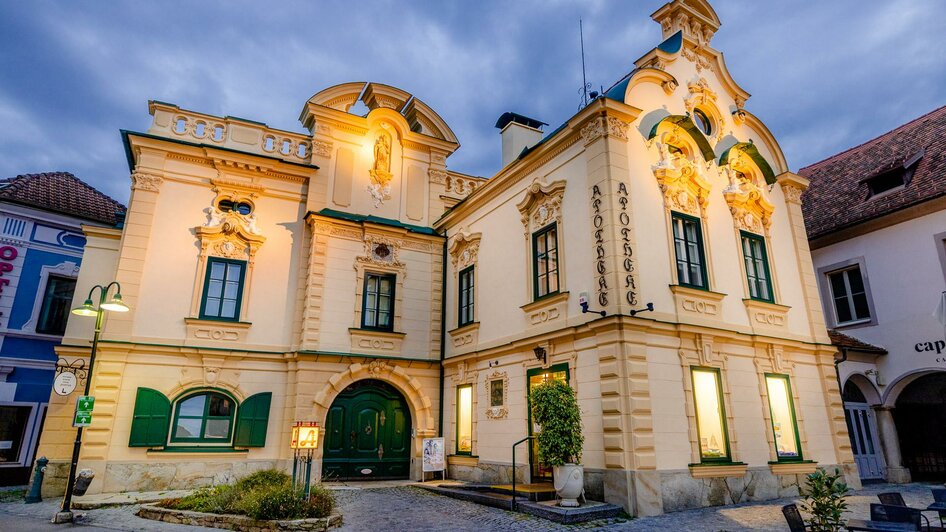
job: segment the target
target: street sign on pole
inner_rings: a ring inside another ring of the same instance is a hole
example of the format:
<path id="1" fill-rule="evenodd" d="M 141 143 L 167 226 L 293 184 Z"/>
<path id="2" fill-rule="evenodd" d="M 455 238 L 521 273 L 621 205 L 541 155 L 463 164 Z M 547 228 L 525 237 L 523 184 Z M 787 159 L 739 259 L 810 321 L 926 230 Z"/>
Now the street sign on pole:
<path id="1" fill-rule="evenodd" d="M 94 407 L 95 401 L 95 396 L 87 396 L 83 395 L 78 398 L 76 406 L 76 411 L 81 411 L 92 412 Z"/>
<path id="2" fill-rule="evenodd" d="M 81 412 L 77 412 L 75 415 L 73 425 L 75 427 L 86 427 L 90 426 L 92 419 L 91 413 Z"/>
<path id="3" fill-rule="evenodd" d="M 76 403 L 76 407 L 73 425 L 75 427 L 85 427 L 90 426 L 92 419 L 92 412 L 94 408 L 95 400 L 95 396 L 84 396 L 79 397 Z"/>

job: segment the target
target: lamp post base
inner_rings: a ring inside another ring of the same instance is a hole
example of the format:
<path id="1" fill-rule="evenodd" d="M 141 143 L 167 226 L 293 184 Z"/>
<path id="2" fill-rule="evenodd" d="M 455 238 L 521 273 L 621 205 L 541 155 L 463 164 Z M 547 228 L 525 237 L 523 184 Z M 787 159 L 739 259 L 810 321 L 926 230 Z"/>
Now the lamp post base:
<path id="1" fill-rule="evenodd" d="M 72 511 L 60 511 L 55 514 L 51 521 L 53 524 L 74 523 L 74 515 Z"/>

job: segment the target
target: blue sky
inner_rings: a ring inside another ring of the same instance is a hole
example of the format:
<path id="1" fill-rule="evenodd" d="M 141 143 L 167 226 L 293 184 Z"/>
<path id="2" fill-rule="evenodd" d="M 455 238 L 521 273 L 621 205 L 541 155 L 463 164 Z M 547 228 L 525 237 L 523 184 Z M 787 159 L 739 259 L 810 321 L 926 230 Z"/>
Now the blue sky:
<path id="1" fill-rule="evenodd" d="M 318 90 L 346 81 L 375 81 L 403 88 L 428 103 L 450 124 L 463 146 L 447 162 L 456 171 L 488 176 L 499 170 L 500 138 L 493 126 L 500 113 L 511 110 L 557 126 L 579 109 L 581 77 L 577 19 L 583 18 L 588 78 L 596 86 L 608 86 L 629 71 L 634 60 L 660 42 L 660 29 L 648 16 L 663 0 L 585 1 L 372 2 L 116 1 L 57 1 L 5 2 L 0 5 L 0 177 L 54 170 L 69 171 L 121 201 L 127 201 L 129 180 L 119 129 L 145 131 L 150 122 L 146 101 L 153 98 L 210 114 L 241 116 L 284 129 L 303 131 L 297 119 L 305 101 Z M 770 126 L 794 170 L 860 143 L 946 103 L 946 3 L 940 0 L 714 0 L 723 24 L 712 45 L 724 52 L 730 73 L 752 96 L 745 106 Z"/>

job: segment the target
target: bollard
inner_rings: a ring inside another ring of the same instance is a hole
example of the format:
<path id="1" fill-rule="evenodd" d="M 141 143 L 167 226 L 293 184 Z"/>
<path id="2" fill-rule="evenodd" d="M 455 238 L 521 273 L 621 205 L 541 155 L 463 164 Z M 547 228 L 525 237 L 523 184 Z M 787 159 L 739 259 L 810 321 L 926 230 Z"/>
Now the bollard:
<path id="1" fill-rule="evenodd" d="M 78 474 L 74 486 L 73 494 L 76 496 L 83 496 L 88 489 L 95 475 L 91 469 L 83 469 Z"/>
<path id="2" fill-rule="evenodd" d="M 47 457 L 41 457 L 36 462 L 34 469 L 34 473 L 33 482 L 29 493 L 25 499 L 24 503 L 29 504 L 42 502 L 41 492 L 44 475 L 48 461 Z"/>

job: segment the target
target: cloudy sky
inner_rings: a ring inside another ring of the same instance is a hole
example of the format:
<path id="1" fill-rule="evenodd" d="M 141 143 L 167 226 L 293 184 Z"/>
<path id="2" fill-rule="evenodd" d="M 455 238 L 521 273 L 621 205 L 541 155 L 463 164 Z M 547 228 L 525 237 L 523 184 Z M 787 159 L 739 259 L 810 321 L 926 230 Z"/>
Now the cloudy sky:
<path id="1" fill-rule="evenodd" d="M 499 169 L 500 139 L 493 126 L 499 114 L 510 109 L 557 126 L 579 109 L 581 80 L 577 19 L 583 18 L 588 80 L 607 87 L 630 70 L 633 62 L 660 41 L 660 28 L 648 17 L 664 0 L 409 2 L 405 0 L 381 2 L 118 1 L 64 0 L 60 1 L 3 2 L 0 6 L 0 177 L 54 170 L 70 171 L 119 200 L 127 201 L 129 179 L 119 129 L 145 131 L 150 122 L 146 101 L 157 99 L 209 114 L 241 116 L 293 131 L 303 131 L 297 119 L 304 103 L 314 92 L 341 82 L 370 80 L 401 87 L 427 102 L 451 125 L 463 145 L 447 164 L 457 171 L 487 176 Z M 712 45 L 725 53 L 730 73 L 752 95 L 746 107 L 766 122 L 780 142 L 793 170 L 805 166 L 946 104 L 946 3 L 941 0 L 714 0 L 723 24 Z"/>

